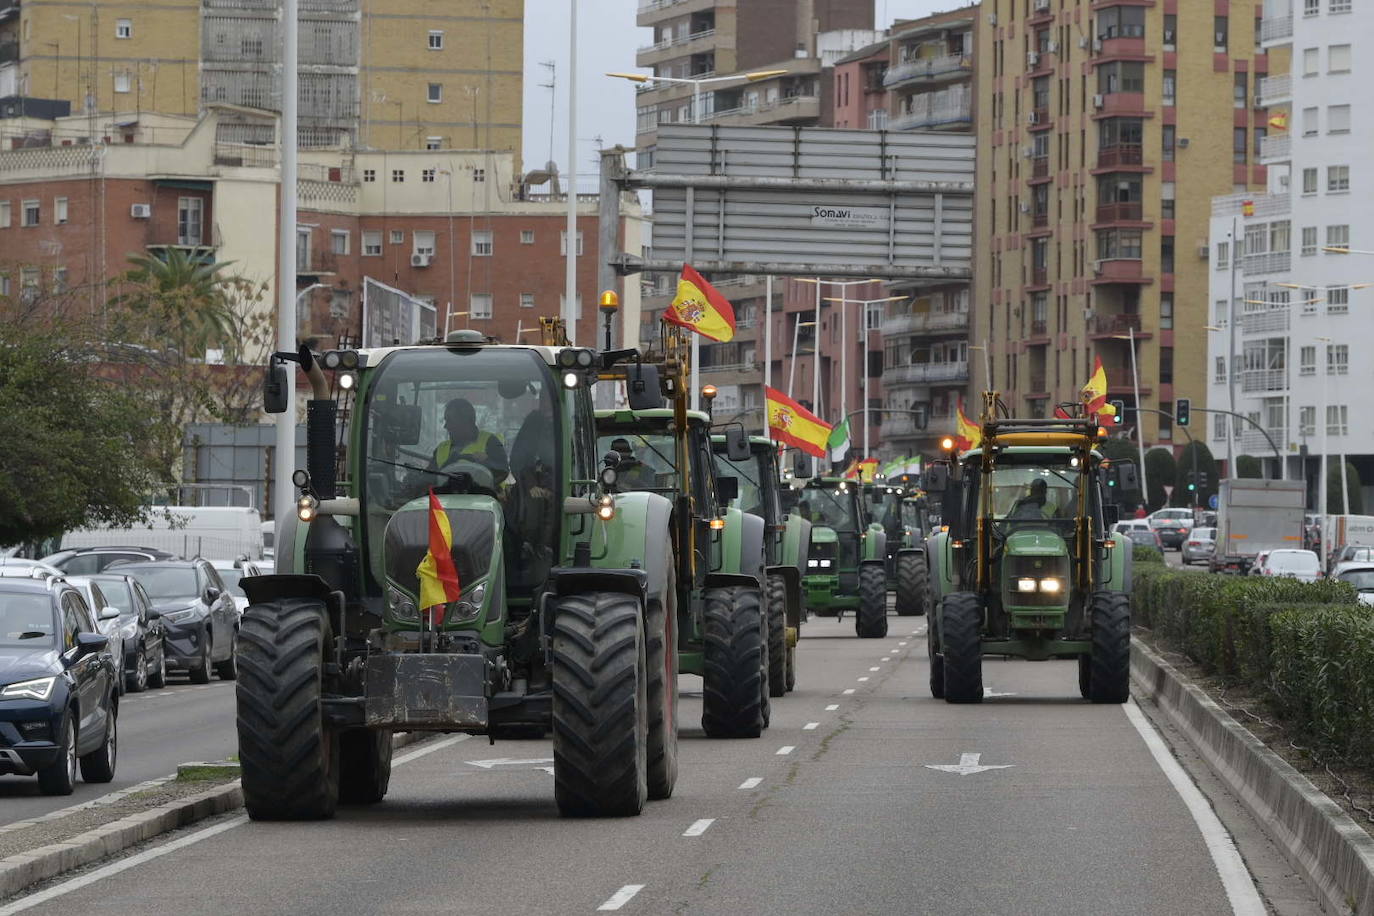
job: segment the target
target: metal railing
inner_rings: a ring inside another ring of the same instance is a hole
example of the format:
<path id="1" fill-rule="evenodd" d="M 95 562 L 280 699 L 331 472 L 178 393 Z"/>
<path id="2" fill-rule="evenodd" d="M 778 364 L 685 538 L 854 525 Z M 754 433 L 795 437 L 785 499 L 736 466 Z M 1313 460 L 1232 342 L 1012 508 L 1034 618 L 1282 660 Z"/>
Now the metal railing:
<path id="1" fill-rule="evenodd" d="M 1279 251 L 1251 254 L 1245 255 L 1242 264 L 1242 272 L 1246 277 L 1255 275 L 1288 272 L 1291 268 L 1291 251 Z"/>
<path id="2" fill-rule="evenodd" d="M 1266 162 L 1291 159 L 1292 140 L 1288 133 L 1267 136 L 1261 139 L 1260 156 L 1261 160 Z"/>
<path id="3" fill-rule="evenodd" d="M 1100 223 L 1124 221 L 1139 221 L 1143 219 L 1143 203 L 1138 202 L 1122 202 L 1102 204 L 1096 208 L 1096 222 Z"/>
<path id="4" fill-rule="evenodd" d="M 921 60 L 911 60 L 897 65 L 889 69 L 883 79 L 883 86 L 889 88 L 906 81 L 917 79 L 929 79 L 954 74 L 967 74 L 972 72 L 972 58 L 960 55 L 947 55 L 939 57 Z"/>
<path id="5" fill-rule="evenodd" d="M 1116 146 L 1100 148 L 1098 153 L 1097 162 L 1097 168 L 1112 168 L 1120 166 L 1137 166 L 1143 164 L 1143 151 L 1140 144 L 1121 144 Z"/>
<path id="6" fill-rule="evenodd" d="M 885 368 L 882 377 L 886 384 L 906 382 L 919 383 L 923 382 L 966 381 L 968 377 L 968 365 L 965 361 L 958 363 L 937 363 L 915 364 Z"/>
<path id="7" fill-rule="evenodd" d="M 1261 41 L 1265 43 L 1293 37 L 1293 17 L 1291 12 L 1285 15 L 1266 17 L 1262 20 L 1261 29 Z"/>
<path id="8" fill-rule="evenodd" d="M 1241 329 L 1243 334 L 1249 334 L 1279 332 L 1287 332 L 1290 327 L 1290 313 L 1288 307 L 1264 309 L 1260 311 L 1242 314 L 1241 319 Z"/>
<path id="9" fill-rule="evenodd" d="M 887 335 L 927 331 L 955 331 L 967 329 L 969 322 L 968 312 L 929 312 L 885 317 L 881 326 L 882 334 Z"/>
<path id="10" fill-rule="evenodd" d="M 1087 324 L 1088 334 L 1127 334 L 1131 332 L 1140 332 L 1142 327 L 1140 314 L 1115 314 L 1113 315 L 1094 315 L 1089 318 Z"/>
<path id="11" fill-rule="evenodd" d="M 1242 386 L 1242 390 L 1246 392 L 1261 391 L 1283 391 L 1288 389 L 1287 371 L 1283 369 L 1265 369 L 1263 370 L 1246 370 L 1240 373 Z"/>
<path id="12" fill-rule="evenodd" d="M 1238 193 L 1212 198 L 1212 217 L 1241 216 L 1259 218 L 1287 215 L 1291 210 L 1291 200 L 1289 194 L 1260 194 Z M 1248 203 L 1252 211 L 1248 216 L 1245 211 Z"/>
<path id="13" fill-rule="evenodd" d="M 1262 78 L 1258 82 L 1256 94 L 1260 107 L 1268 107 L 1290 99 L 1292 95 L 1292 78 L 1290 73 Z"/>
<path id="14" fill-rule="evenodd" d="M 640 54 L 663 50 L 669 48 L 686 44 L 715 35 L 715 29 L 713 28 L 673 38 L 665 39 L 653 44 L 641 47 L 637 50 Z"/>

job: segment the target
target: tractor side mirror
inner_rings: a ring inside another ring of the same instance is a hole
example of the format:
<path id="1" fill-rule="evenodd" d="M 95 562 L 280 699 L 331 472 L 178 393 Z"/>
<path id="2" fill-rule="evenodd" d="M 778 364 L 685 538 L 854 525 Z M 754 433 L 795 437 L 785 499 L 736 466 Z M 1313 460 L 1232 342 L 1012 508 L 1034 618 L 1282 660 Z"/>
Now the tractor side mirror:
<path id="1" fill-rule="evenodd" d="M 731 426 L 725 430 L 726 457 L 732 462 L 740 462 L 748 460 L 751 454 L 749 442 L 744 430 L 741 426 Z"/>
<path id="2" fill-rule="evenodd" d="M 658 370 L 657 366 L 641 364 L 633 365 L 627 374 L 626 386 L 629 407 L 633 410 L 644 410 L 661 408 L 663 403 Z"/>
<path id="3" fill-rule="evenodd" d="M 726 504 L 738 498 L 739 494 L 739 481 L 737 477 L 733 476 L 719 476 L 717 479 L 717 486 L 718 496 L 722 504 Z"/>
<path id="4" fill-rule="evenodd" d="M 1117 470 L 1118 480 L 1118 488 L 1124 492 L 1139 489 L 1136 464 L 1128 460 L 1123 461 L 1113 461 L 1113 467 Z"/>
<path id="5" fill-rule="evenodd" d="M 1121 506 L 1116 503 L 1110 503 L 1103 506 L 1104 526 L 1109 531 L 1115 527 L 1121 520 Z"/>
<path id="6" fill-rule="evenodd" d="M 285 365 L 271 357 L 265 372 L 263 386 L 263 399 L 265 412 L 271 414 L 278 414 L 286 412 L 288 408 L 288 377 Z"/>
<path id="7" fill-rule="evenodd" d="M 944 493 L 949 487 L 949 470 L 943 463 L 932 463 L 925 469 L 925 484 L 924 488 L 927 492 Z"/>
<path id="8" fill-rule="evenodd" d="M 390 420 L 387 438 L 399 445 L 414 445 L 420 441 L 422 426 L 422 413 L 419 405 L 411 404 L 393 404 L 389 410 Z"/>
<path id="9" fill-rule="evenodd" d="M 794 453 L 793 462 L 793 475 L 795 479 L 802 480 L 810 479 L 812 476 L 811 463 L 808 457 L 803 453 L 799 451 Z"/>

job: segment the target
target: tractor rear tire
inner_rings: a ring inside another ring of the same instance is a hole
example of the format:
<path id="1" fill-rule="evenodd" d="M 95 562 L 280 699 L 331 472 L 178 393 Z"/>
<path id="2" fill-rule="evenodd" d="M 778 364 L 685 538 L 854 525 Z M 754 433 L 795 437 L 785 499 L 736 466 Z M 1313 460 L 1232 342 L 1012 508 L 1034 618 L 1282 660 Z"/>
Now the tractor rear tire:
<path id="1" fill-rule="evenodd" d="M 767 643 L 759 589 L 746 587 L 707 589 L 704 596 L 704 678 L 702 726 L 707 736 L 713 738 L 758 738 L 767 724 Z"/>
<path id="2" fill-rule="evenodd" d="M 641 813 L 648 797 L 647 760 L 647 644 L 639 599 L 624 593 L 594 592 L 557 598 L 553 605 L 553 737 L 555 797 L 561 815 L 568 817 L 634 816 Z"/>
<path id="3" fill-rule="evenodd" d="M 647 672 L 647 764 L 648 798 L 656 800 L 666 799 L 672 796 L 678 774 L 678 681 L 677 600 L 675 572 L 670 551 L 663 559 L 667 571 L 663 602 L 651 601 L 647 610 L 646 654 Z"/>
<path id="4" fill-rule="evenodd" d="M 945 700 L 950 703 L 981 703 L 984 696 L 982 677 L 981 633 L 984 612 L 982 602 L 975 593 L 958 592 L 946 596 L 941 606 L 941 647 L 943 660 L 944 688 Z"/>
<path id="5" fill-rule="evenodd" d="M 859 572 L 859 604 L 855 619 L 856 635 L 861 638 L 881 638 L 887 636 L 888 626 L 886 604 L 886 576 L 882 566 L 875 563 L 861 565 Z"/>
<path id="6" fill-rule="evenodd" d="M 932 697 L 939 699 L 944 699 L 945 691 L 944 658 L 937 645 L 936 621 L 932 618 L 927 628 L 927 648 L 929 668 L 929 686 Z"/>
<path id="7" fill-rule="evenodd" d="M 380 802 L 387 793 L 391 772 L 393 748 L 392 736 L 389 732 L 361 729 L 350 729 L 339 736 L 339 801 L 346 804 L 374 804 Z"/>
<path id="8" fill-rule="evenodd" d="M 918 616 L 924 614 L 925 594 L 928 583 L 924 557 L 915 553 L 898 554 L 896 561 L 896 612 L 898 616 Z"/>
<path id="9" fill-rule="evenodd" d="M 1117 592 L 1098 592 L 1093 597 L 1091 605 L 1091 652 L 1089 658 L 1088 700 L 1098 704 L 1120 704 L 1129 700 L 1130 662 L 1130 600 L 1128 594 Z"/>
<path id="10" fill-rule="evenodd" d="M 298 820 L 332 818 L 338 801 L 340 765 L 338 735 L 325 725 L 322 703 L 322 676 L 328 643 L 327 609 L 322 601 L 306 598 L 292 598 L 250 606 L 244 613 L 239 634 L 239 679 L 237 683 L 237 724 L 242 788 L 248 815 L 255 820 Z"/>
<path id="11" fill-rule="evenodd" d="M 1077 657 L 1078 683 L 1080 694 L 1084 700 L 1090 699 L 1090 676 L 1091 668 L 1089 655 L 1084 654 Z"/>
<path id="12" fill-rule="evenodd" d="M 792 692 L 795 688 L 796 684 L 796 672 L 797 668 L 796 659 L 796 646 L 790 645 L 786 648 L 787 660 L 786 687 L 788 692 Z"/>
<path id="13" fill-rule="evenodd" d="M 787 647 L 786 590 L 785 582 L 781 576 L 774 575 L 767 578 L 768 629 L 768 692 L 771 697 L 782 697 L 788 690 L 788 667 L 790 659 Z"/>

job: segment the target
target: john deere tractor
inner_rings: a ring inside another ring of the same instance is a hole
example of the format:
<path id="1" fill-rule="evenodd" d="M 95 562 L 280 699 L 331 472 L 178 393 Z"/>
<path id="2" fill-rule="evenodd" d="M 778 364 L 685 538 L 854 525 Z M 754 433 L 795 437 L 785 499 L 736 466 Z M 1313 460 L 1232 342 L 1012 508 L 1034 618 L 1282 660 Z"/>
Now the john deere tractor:
<path id="1" fill-rule="evenodd" d="M 785 513 L 783 509 L 779 451 L 776 443 L 765 437 L 751 437 L 748 441 L 749 448 L 746 457 L 732 459 L 730 436 L 715 434 L 712 438 L 718 480 L 737 493 L 730 506 L 759 517 L 763 523 L 767 586 L 766 594 L 768 629 L 769 695 L 778 698 L 794 688 L 796 679 L 796 647 L 802 620 L 802 582 L 811 525 L 795 513 Z"/>
<path id="2" fill-rule="evenodd" d="M 555 800 L 564 816 L 637 815 L 647 799 L 668 797 L 676 780 L 676 689 L 672 669 L 663 656 L 674 632 L 671 502 L 655 493 L 610 495 L 615 473 L 597 460 L 590 391 L 600 372 L 634 351 L 601 352 L 564 346 L 561 324 L 546 322 L 544 346 L 496 346 L 476 332 L 458 331 L 427 345 L 273 355 L 267 378 L 268 411 L 285 411 L 285 371 L 292 361 L 307 372 L 313 393 L 307 404 L 307 467 L 297 471 L 298 516 L 279 522 L 275 574 L 244 581 L 250 601 L 240 628 L 237 718 L 243 790 L 249 815 L 257 819 L 329 818 L 338 802 L 376 803 L 387 793 L 394 731 L 463 732 L 497 737 L 522 729 L 552 729 Z M 350 412 L 342 480 L 336 476 L 338 392 Z"/>
<path id="3" fill-rule="evenodd" d="M 981 446 L 954 459 L 952 440 L 946 440 L 953 474 L 946 476 L 943 466 L 928 475 L 927 489 L 946 490 L 943 517 L 949 528 L 928 539 L 932 589 L 937 609 L 928 634 L 931 693 L 952 703 L 977 703 L 983 700 L 982 657 L 987 654 L 1036 659 L 1076 658 L 1080 694 L 1095 703 L 1121 703 L 1128 699 L 1131 561 L 1129 543 L 1111 532 L 1115 508 L 1104 505 L 1099 468 L 1103 457 L 1094 449 L 1102 433 L 1091 419 L 1042 420 L 996 419 L 997 394 L 988 392 L 982 420 Z"/>
<path id="4" fill-rule="evenodd" d="M 929 597 L 928 568 L 926 557 L 926 540 L 931 531 L 926 495 L 922 494 L 902 497 L 899 509 L 900 539 L 894 551 L 893 573 L 896 589 L 896 611 L 899 616 L 925 615 Z"/>
<path id="5" fill-rule="evenodd" d="M 869 521 L 863 502 L 860 483 L 839 478 L 820 478 L 807 481 L 798 492 L 798 514 L 812 524 L 803 588 L 806 605 L 821 615 L 841 615 L 846 608 L 855 610 L 856 634 L 862 638 L 879 638 L 885 636 L 888 628 L 886 612 L 886 536 L 881 524 Z"/>

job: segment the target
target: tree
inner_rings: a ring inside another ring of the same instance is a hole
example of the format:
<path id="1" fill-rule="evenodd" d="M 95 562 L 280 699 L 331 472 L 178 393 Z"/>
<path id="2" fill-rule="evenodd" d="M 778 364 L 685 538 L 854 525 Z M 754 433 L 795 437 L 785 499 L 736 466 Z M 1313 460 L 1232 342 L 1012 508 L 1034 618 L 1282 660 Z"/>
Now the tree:
<path id="1" fill-rule="evenodd" d="M 1195 469 L 1202 479 L 1196 480 L 1196 504 L 1205 508 L 1208 504 L 1210 496 L 1216 494 L 1219 483 L 1216 463 L 1205 443 L 1195 439 L 1184 447 L 1177 460 L 1174 480 L 1175 486 L 1170 502 L 1175 507 L 1189 507 L 1195 504 L 1193 491 L 1189 491 L 1189 482 L 1193 477 Z"/>
<path id="2" fill-rule="evenodd" d="M 1258 479 L 1263 477 L 1263 463 L 1259 458 L 1249 455 L 1239 455 L 1236 460 L 1236 477 Z"/>
<path id="3" fill-rule="evenodd" d="M 1344 514 L 1345 507 L 1341 492 L 1341 470 L 1339 462 L 1329 462 L 1327 482 L 1327 514 Z M 1358 515 L 1363 514 L 1363 504 L 1360 475 L 1352 463 L 1346 462 L 1346 481 L 1350 514 Z"/>
<path id="4" fill-rule="evenodd" d="M 1164 484 L 1173 484 L 1176 472 L 1176 467 L 1172 451 L 1166 447 L 1158 446 L 1146 451 L 1145 460 L 1148 491 L 1147 507 L 1151 512 L 1167 504 L 1167 498 L 1164 488 Z"/>

